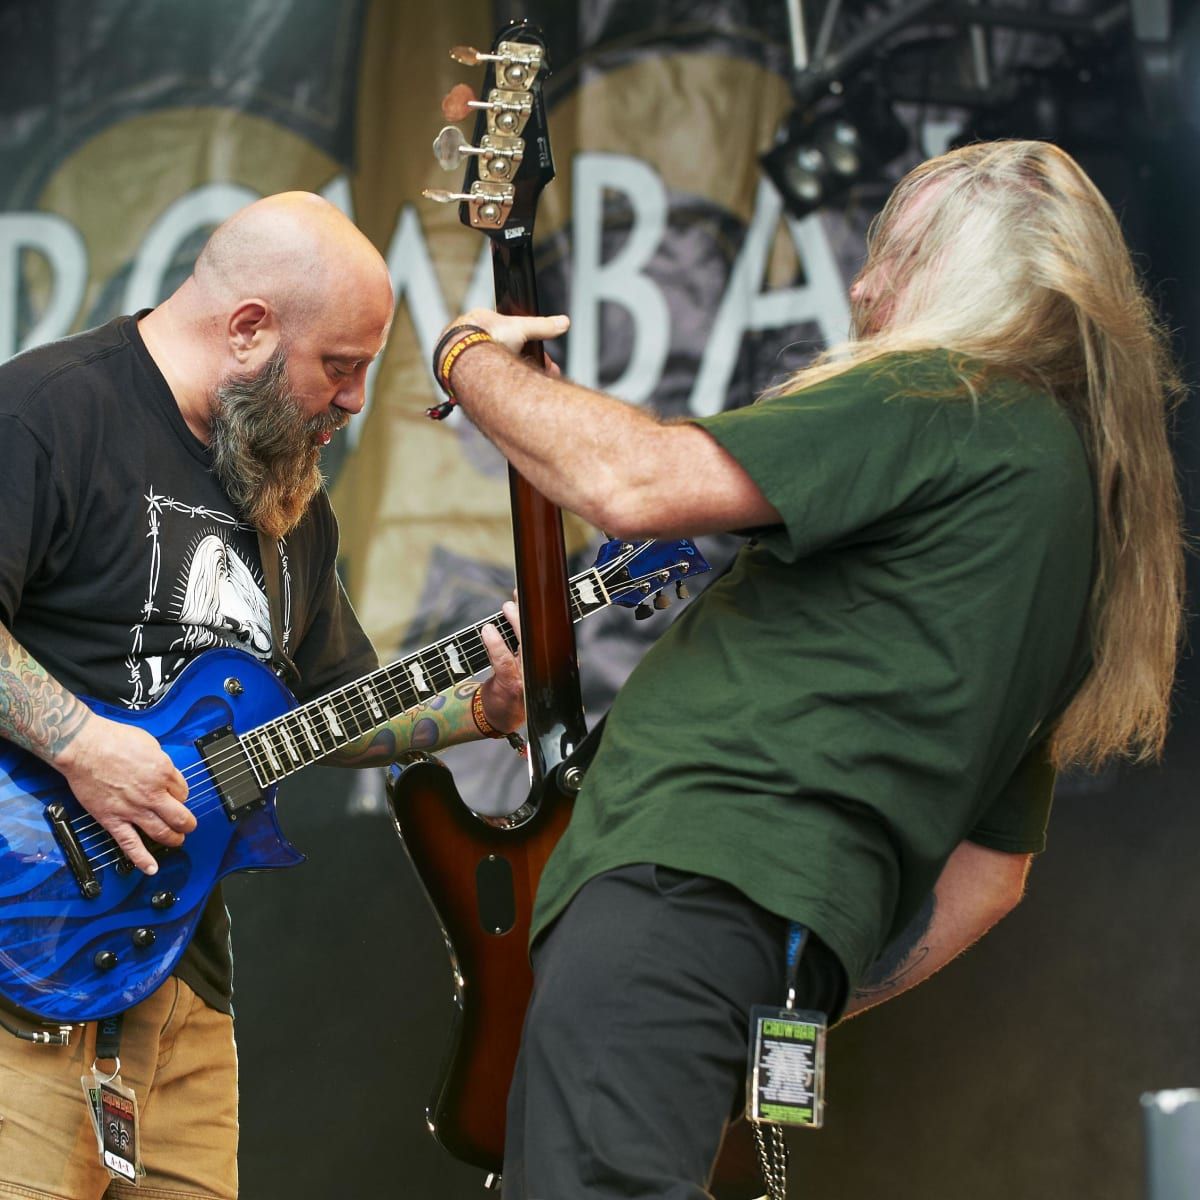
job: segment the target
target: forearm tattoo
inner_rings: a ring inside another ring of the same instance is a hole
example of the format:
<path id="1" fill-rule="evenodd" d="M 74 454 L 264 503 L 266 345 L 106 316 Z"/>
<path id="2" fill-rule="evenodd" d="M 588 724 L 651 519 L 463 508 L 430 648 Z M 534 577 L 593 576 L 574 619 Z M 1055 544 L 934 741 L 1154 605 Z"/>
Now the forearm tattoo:
<path id="1" fill-rule="evenodd" d="M 478 684 L 475 680 L 455 685 L 453 689 L 439 694 L 411 709 L 347 746 L 330 760 L 342 766 L 365 767 L 385 765 L 410 750 L 430 751 L 479 737 L 471 712 L 471 701 Z"/>
<path id="2" fill-rule="evenodd" d="M 931 891 L 914 918 L 901 934 L 888 944 L 856 988 L 855 997 L 860 999 L 877 998 L 904 985 L 904 981 L 926 960 L 931 952 L 930 946 L 923 943 L 933 922 L 936 906 L 935 893 Z"/>
<path id="3" fill-rule="evenodd" d="M 88 716 L 86 707 L 47 673 L 13 637 L 6 627 L 0 624 L 0 735 L 48 761 L 53 761 L 78 733 Z"/>

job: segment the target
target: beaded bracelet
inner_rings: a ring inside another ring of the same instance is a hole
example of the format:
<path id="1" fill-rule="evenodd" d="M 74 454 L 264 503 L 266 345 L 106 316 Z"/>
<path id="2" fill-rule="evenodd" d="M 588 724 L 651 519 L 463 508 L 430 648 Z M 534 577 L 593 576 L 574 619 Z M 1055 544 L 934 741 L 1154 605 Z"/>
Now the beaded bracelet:
<path id="1" fill-rule="evenodd" d="M 457 403 L 449 382 L 454 364 L 461 353 L 472 345 L 494 341 L 487 331 L 477 325 L 462 324 L 451 327 L 443 334 L 433 352 L 433 371 L 439 386 L 447 397 L 445 401 L 426 410 L 426 415 L 433 419 L 440 420 L 448 416 Z"/>
<path id="2" fill-rule="evenodd" d="M 471 711 L 474 722 L 481 735 L 488 738 L 503 738 L 508 736 L 490 723 L 484 711 L 482 696 L 482 686 L 476 688 L 471 703 Z"/>

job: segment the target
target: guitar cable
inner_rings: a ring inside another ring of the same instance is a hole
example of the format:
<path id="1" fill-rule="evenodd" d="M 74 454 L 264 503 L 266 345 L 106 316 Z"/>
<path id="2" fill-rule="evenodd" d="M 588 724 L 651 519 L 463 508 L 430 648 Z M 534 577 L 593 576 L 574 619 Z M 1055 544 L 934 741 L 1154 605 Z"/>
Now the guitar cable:
<path id="1" fill-rule="evenodd" d="M 22 1029 L 9 1023 L 4 1017 L 0 1014 L 0 1025 L 4 1030 L 18 1039 L 42 1045 L 63 1046 L 69 1045 L 70 1038 L 74 1025 L 59 1025 L 54 1032 L 49 1029 L 35 1030 Z"/>

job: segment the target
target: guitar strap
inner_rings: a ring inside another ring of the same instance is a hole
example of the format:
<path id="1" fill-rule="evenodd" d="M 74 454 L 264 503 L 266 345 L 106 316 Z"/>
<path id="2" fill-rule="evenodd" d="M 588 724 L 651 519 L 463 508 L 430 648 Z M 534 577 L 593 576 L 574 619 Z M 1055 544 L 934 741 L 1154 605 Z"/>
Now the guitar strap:
<path id="1" fill-rule="evenodd" d="M 266 584 L 272 644 L 271 665 L 291 690 L 296 691 L 301 679 L 299 670 L 283 648 L 280 631 L 283 627 L 281 592 L 280 551 L 278 542 L 259 529 L 257 532 L 262 570 Z"/>

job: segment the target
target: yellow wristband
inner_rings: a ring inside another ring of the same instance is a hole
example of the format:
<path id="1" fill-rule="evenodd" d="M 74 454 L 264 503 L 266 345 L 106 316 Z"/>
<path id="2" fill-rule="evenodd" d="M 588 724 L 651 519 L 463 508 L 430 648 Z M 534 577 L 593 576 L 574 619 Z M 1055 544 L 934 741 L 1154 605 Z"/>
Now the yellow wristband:
<path id="1" fill-rule="evenodd" d="M 471 704 L 471 712 L 475 724 L 482 736 L 489 738 L 502 738 L 507 736 L 504 732 L 499 730 L 490 723 L 484 711 L 482 697 L 482 685 L 476 688 Z"/>
<path id="2" fill-rule="evenodd" d="M 474 345 L 484 342 L 493 342 L 492 337 L 485 331 L 476 329 L 465 333 L 451 345 L 442 359 L 438 376 L 441 387 L 448 396 L 453 397 L 453 392 L 450 386 L 450 375 L 456 361 L 464 351 Z"/>

